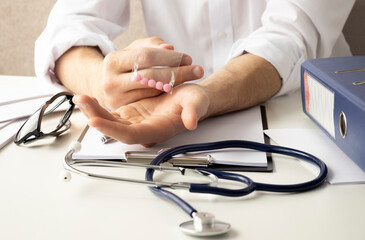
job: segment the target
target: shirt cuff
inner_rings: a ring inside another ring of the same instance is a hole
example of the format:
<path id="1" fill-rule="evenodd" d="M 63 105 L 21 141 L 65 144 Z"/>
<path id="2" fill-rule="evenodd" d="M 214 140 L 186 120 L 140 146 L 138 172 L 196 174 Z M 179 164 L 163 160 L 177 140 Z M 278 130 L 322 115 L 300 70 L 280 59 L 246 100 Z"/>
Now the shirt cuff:
<path id="1" fill-rule="evenodd" d="M 74 46 L 94 46 L 99 48 L 104 56 L 113 51 L 117 51 L 117 48 L 112 41 L 107 38 L 107 36 L 101 34 L 95 33 L 89 33 L 87 34 L 70 29 L 66 29 L 52 34 L 42 35 L 38 38 L 35 44 L 35 72 L 37 77 L 41 79 L 45 79 L 55 84 L 61 84 L 54 74 L 55 62 L 58 58 L 62 56 L 67 50 Z M 51 35 L 53 37 L 48 37 Z M 67 36 L 69 37 L 62 37 Z"/>
<path id="2" fill-rule="evenodd" d="M 294 43 L 286 38 L 286 37 L 274 34 L 266 33 L 265 37 L 261 36 L 257 36 L 239 40 L 233 45 L 229 59 L 239 56 L 247 52 L 260 57 L 271 63 L 276 69 L 282 79 L 282 86 L 279 92 L 275 96 L 283 95 L 297 90 L 300 86 L 299 75 L 300 77 L 300 65 L 305 59 L 302 53 Z"/>

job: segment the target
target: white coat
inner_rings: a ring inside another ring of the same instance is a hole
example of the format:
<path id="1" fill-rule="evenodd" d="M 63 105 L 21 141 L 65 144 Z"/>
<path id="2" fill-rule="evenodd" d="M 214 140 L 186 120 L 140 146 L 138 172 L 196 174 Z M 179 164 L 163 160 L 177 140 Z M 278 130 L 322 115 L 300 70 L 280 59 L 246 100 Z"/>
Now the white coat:
<path id="1" fill-rule="evenodd" d="M 351 55 L 349 47 L 342 33 L 342 29 L 349 14 L 356 0 L 213 0 L 141 0 L 142 4 L 147 32 L 151 36 L 157 36 L 162 38 L 166 43 L 174 45 L 175 50 L 187 53 L 194 59 L 192 63 L 202 65 L 206 76 L 210 75 L 230 59 L 244 53 L 246 51 L 264 58 L 272 64 L 278 71 L 284 83 L 278 95 L 284 94 L 297 89 L 300 85 L 300 64 L 307 59 L 337 56 L 347 56 Z M 105 55 L 117 49 L 112 40 L 127 29 L 129 21 L 129 0 L 59 0 L 52 9 L 46 28 L 37 40 L 35 46 L 35 69 L 37 77 L 51 79 L 57 82 L 53 74 L 54 62 L 66 51 L 71 47 L 81 45 L 98 46 Z"/>

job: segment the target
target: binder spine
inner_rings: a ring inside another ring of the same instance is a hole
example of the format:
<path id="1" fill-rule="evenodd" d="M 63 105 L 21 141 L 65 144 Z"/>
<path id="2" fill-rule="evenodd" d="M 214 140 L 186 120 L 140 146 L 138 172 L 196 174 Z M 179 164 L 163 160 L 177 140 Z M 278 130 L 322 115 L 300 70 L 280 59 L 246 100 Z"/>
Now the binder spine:
<path id="1" fill-rule="evenodd" d="M 335 139 L 334 112 L 335 93 L 326 86 L 316 79 L 313 74 L 304 69 L 303 73 L 303 82 L 302 84 L 304 93 L 303 96 L 303 108 L 304 112 L 308 115 L 334 139 Z"/>

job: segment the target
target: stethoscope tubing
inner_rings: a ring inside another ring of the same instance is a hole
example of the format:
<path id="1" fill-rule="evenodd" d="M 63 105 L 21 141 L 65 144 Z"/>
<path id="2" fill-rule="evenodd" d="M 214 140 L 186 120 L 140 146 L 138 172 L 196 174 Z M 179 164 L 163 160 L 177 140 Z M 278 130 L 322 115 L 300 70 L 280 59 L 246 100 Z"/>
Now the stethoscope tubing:
<path id="1" fill-rule="evenodd" d="M 295 149 L 284 147 L 264 144 L 255 142 L 239 140 L 227 140 L 229 141 L 224 141 L 205 143 L 184 145 L 167 150 L 156 157 L 151 163 L 151 165 L 159 165 L 174 156 L 182 153 L 207 151 L 219 149 L 234 148 L 243 148 L 285 155 L 301 159 L 314 164 L 318 166 L 320 171 L 316 178 L 306 182 L 302 183 L 286 185 L 278 184 L 271 184 L 255 182 L 243 175 L 208 169 L 197 169 L 199 170 L 209 172 L 215 175 L 219 178 L 241 182 L 248 185 L 247 187 L 240 189 L 225 189 L 211 186 L 196 184 L 191 184 L 189 190 L 191 192 L 215 194 L 220 195 L 234 197 L 244 196 L 251 193 L 256 190 L 274 192 L 301 192 L 310 190 L 319 186 L 325 181 L 328 171 L 326 164 L 316 157 L 308 153 Z M 174 194 L 166 190 L 156 187 L 150 187 L 150 190 L 157 195 L 166 199 L 167 199 L 176 204 L 184 211 L 191 216 L 196 210 L 189 204 Z M 148 181 L 153 181 L 154 170 L 149 168 L 146 172 L 145 179 Z"/>

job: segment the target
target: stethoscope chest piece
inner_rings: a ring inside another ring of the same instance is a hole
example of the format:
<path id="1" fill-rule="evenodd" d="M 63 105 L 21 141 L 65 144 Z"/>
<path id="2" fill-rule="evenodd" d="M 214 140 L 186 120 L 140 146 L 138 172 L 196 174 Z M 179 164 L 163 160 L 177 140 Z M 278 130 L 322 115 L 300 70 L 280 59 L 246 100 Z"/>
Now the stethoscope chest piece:
<path id="1" fill-rule="evenodd" d="M 213 215 L 209 213 L 199 212 L 194 212 L 193 215 L 193 220 L 185 222 L 181 224 L 180 225 L 180 229 L 185 233 L 189 235 L 196 236 L 211 236 L 223 234 L 229 231 L 231 226 L 227 223 L 216 221 L 214 216 Z"/>

